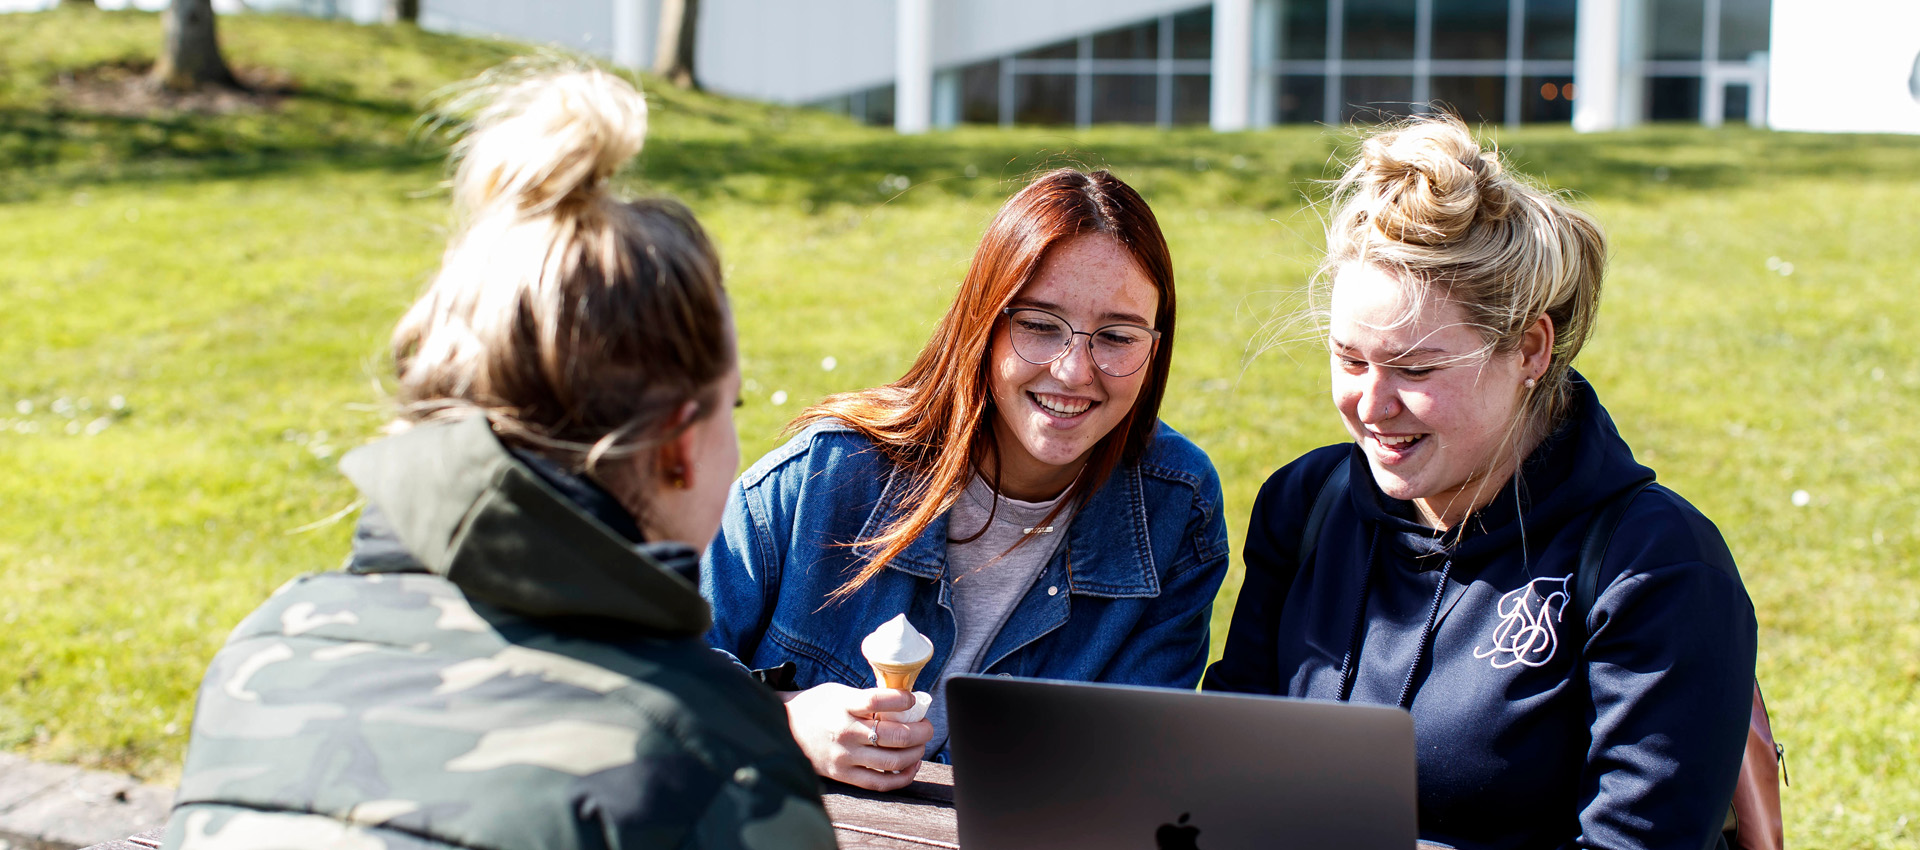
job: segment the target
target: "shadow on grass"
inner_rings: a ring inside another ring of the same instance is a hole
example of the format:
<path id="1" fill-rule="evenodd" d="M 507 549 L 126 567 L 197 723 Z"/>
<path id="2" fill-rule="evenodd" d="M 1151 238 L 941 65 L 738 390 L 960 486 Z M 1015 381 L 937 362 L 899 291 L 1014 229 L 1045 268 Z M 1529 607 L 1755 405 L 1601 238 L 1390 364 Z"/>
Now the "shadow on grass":
<path id="1" fill-rule="evenodd" d="M 1061 165 L 1111 168 L 1154 202 L 1271 210 L 1295 209 L 1318 198 L 1360 136 L 1354 128 L 1286 127 L 1252 133 L 1214 134 L 1202 128 L 974 128 L 908 138 L 809 112 L 652 89 L 655 127 L 633 181 L 645 191 L 664 191 L 694 202 L 723 199 L 789 205 L 817 213 L 838 205 L 913 204 L 1007 196 L 1041 170 Z M 284 171 L 428 168 L 445 157 L 445 141 L 416 132 L 416 103 L 354 96 L 350 89 L 321 87 L 290 93 L 279 109 L 208 116 L 187 113 L 126 117 L 55 110 L 0 108 L 1 203 L 86 185 L 262 176 Z M 1683 190 L 1714 191 L 1803 176 L 1851 181 L 1912 178 L 1920 161 L 1920 138 L 1794 134 L 1675 125 L 1600 136 L 1575 134 L 1563 127 L 1535 127 L 1495 134 L 1516 170 L 1595 198 L 1641 200 Z"/>

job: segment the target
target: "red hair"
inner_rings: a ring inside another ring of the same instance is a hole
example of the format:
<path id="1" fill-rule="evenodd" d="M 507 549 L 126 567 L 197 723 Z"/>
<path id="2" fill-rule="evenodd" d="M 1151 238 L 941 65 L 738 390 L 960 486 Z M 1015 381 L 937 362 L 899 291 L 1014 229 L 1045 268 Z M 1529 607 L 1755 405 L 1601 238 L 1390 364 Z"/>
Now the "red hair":
<path id="1" fill-rule="evenodd" d="M 878 574 L 953 505 L 983 457 L 998 456 L 988 372 L 991 344 L 1003 310 L 1036 274 L 1049 250 L 1084 234 L 1103 233 L 1122 245 L 1157 289 L 1156 324 L 1160 334 L 1143 388 L 1127 417 L 1096 444 L 1084 469 L 1059 504 L 1080 504 L 1123 463 L 1136 463 L 1151 440 L 1169 371 L 1175 328 L 1175 289 L 1170 253 L 1153 212 L 1133 189 L 1106 171 L 1087 173 L 1064 167 L 1041 176 L 1003 205 L 982 238 L 958 294 L 907 372 L 894 382 L 878 387 L 830 396 L 800 414 L 789 427 L 794 431 L 820 419 L 837 419 L 875 443 L 888 459 L 906 472 L 910 484 L 896 502 L 914 506 L 911 512 L 854 546 L 878 550 L 872 559 L 830 596 L 830 601 L 847 597 Z"/>

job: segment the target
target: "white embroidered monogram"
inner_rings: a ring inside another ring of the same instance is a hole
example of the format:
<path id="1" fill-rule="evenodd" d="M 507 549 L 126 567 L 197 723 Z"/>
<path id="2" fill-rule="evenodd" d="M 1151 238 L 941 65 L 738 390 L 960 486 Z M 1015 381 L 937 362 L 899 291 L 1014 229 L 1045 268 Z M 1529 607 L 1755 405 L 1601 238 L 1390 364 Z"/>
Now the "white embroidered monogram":
<path id="1" fill-rule="evenodd" d="M 1504 595 L 1496 608 L 1501 619 L 1494 629 L 1491 648 L 1475 648 L 1475 658 L 1490 659 L 1494 669 L 1504 669 L 1517 665 L 1539 667 L 1549 662 L 1557 651 L 1558 639 L 1557 629 L 1569 597 L 1565 587 L 1574 578 L 1569 575 L 1561 578 L 1539 578 Z"/>

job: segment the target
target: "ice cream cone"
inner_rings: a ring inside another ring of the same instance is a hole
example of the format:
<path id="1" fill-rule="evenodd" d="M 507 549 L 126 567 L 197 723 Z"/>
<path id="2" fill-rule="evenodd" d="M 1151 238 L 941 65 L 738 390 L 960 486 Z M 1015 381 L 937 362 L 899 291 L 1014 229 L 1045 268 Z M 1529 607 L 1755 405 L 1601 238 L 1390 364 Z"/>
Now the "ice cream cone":
<path id="1" fill-rule="evenodd" d="M 917 677 L 929 659 L 924 659 L 919 662 L 910 664 L 886 664 L 869 660 L 878 687 L 912 691 Z"/>
<path id="2" fill-rule="evenodd" d="M 874 673 L 877 687 L 912 691 L 918 674 L 930 662 L 933 652 L 932 642 L 914 629 L 903 613 L 885 623 L 862 641 L 861 651 Z"/>

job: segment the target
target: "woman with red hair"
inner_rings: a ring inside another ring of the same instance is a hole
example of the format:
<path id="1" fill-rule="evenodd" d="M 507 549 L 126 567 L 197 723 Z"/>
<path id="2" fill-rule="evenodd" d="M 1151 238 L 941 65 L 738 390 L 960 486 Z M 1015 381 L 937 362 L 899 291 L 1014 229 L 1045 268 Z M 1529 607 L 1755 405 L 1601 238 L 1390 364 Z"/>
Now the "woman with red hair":
<path id="1" fill-rule="evenodd" d="M 880 791 L 906 785 L 922 757 L 946 758 L 944 683 L 955 674 L 979 673 L 1187 688 L 1196 685 L 1207 657 L 1211 605 L 1226 570 L 1227 546 L 1218 478 L 1204 452 L 1156 418 L 1167 380 L 1175 332 L 1175 292 L 1170 255 L 1153 213 L 1135 191 L 1108 173 L 1061 169 L 1043 175 L 1007 202 L 987 229 L 956 298 L 905 376 L 887 385 L 829 397 L 798 416 L 789 443 L 763 458 L 733 485 L 720 535 L 707 552 L 701 588 L 715 609 L 711 642 L 784 689 L 791 728 L 820 775 Z M 878 687 L 860 648 L 863 637 L 901 614 L 934 645 L 923 680 L 933 696 L 926 719 L 905 723 L 879 716 L 915 707 L 906 692 Z"/>

